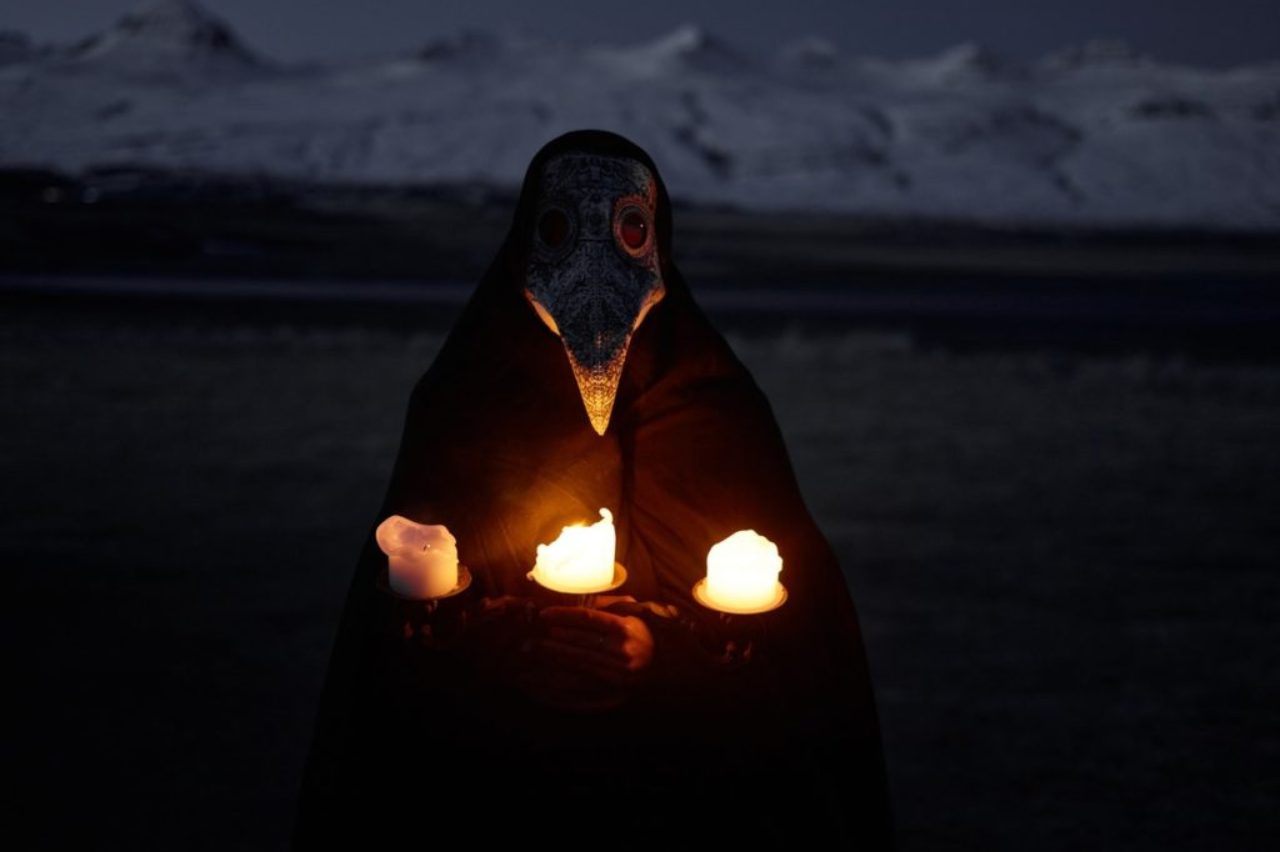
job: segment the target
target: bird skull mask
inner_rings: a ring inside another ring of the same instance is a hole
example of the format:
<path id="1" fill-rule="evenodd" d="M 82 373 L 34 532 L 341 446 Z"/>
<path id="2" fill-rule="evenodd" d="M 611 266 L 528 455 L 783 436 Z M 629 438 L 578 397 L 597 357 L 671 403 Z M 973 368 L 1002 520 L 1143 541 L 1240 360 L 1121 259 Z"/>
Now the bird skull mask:
<path id="1" fill-rule="evenodd" d="M 665 295 L 655 224 L 657 189 L 654 176 L 645 165 L 631 158 L 568 152 L 550 158 L 542 169 L 539 194 L 535 202 L 525 280 L 525 295 L 544 324 L 561 338 L 590 422 L 598 435 L 607 430 L 631 337 L 649 311 Z"/>

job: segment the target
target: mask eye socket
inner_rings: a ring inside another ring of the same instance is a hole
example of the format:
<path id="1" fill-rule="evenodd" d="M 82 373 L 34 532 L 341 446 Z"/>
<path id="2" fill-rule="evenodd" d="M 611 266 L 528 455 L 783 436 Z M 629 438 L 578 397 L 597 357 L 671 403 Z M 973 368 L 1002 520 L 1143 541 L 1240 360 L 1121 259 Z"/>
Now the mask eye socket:
<path id="1" fill-rule="evenodd" d="M 649 244 L 651 228 L 648 216 L 644 210 L 635 206 L 624 208 L 617 217 L 616 235 L 623 248 L 633 255 L 640 252 Z"/>
<path id="2" fill-rule="evenodd" d="M 563 248 L 570 236 L 571 224 L 567 215 L 562 209 L 551 207 L 542 212 L 537 221 L 536 230 L 539 241 L 547 248 L 554 251 Z"/>

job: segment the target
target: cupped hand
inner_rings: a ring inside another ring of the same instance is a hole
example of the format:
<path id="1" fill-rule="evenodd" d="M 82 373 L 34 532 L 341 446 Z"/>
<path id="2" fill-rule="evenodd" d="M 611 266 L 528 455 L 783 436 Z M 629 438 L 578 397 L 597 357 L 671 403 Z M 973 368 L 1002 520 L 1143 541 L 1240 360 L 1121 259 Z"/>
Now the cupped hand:
<path id="1" fill-rule="evenodd" d="M 617 614 L 600 609 L 571 606 L 553 606 L 542 610 L 540 616 L 546 630 L 540 649 L 542 657 L 547 663 L 618 685 L 625 685 L 639 679 L 652 663 L 654 654 L 654 638 L 646 622 L 637 616 Z M 609 605 L 605 600 L 597 600 L 601 604 Z"/>

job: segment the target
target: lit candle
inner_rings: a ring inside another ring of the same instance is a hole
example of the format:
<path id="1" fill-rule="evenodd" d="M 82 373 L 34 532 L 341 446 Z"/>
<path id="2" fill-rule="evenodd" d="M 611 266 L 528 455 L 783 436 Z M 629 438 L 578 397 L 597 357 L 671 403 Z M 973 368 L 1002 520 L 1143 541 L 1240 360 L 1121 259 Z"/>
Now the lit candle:
<path id="1" fill-rule="evenodd" d="M 783 564 L 775 543 L 751 530 L 743 530 L 735 533 L 712 547 L 707 556 L 707 576 L 705 591 L 708 601 L 718 609 L 731 612 L 749 612 L 767 609 L 777 604 L 782 591 L 778 579 Z"/>
<path id="2" fill-rule="evenodd" d="M 536 549 L 537 554 L 532 576 L 540 584 L 555 591 L 580 594 L 589 594 L 606 589 L 613 583 L 616 542 L 616 534 L 610 510 L 601 508 L 601 520 L 590 526 L 580 525 L 566 526 L 552 544 L 539 544 Z"/>
<path id="3" fill-rule="evenodd" d="M 441 597 L 453 590 L 459 583 L 458 558 L 455 538 L 444 525 L 424 525 L 394 514 L 378 526 L 375 536 L 380 549 L 388 558 L 390 587 L 398 594 L 406 598 L 423 599 Z"/>

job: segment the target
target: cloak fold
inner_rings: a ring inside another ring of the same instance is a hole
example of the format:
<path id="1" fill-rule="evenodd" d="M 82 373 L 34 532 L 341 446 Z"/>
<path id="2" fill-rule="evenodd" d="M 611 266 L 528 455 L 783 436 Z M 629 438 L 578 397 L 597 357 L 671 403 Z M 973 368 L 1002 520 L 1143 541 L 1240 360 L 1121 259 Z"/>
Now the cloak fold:
<path id="1" fill-rule="evenodd" d="M 523 839 L 550 831 L 571 848 L 609 842 L 611 836 L 663 841 L 707 838 L 726 845 L 776 843 L 881 849 L 891 847 L 888 802 L 874 702 L 857 617 L 838 561 L 804 505 L 771 407 L 741 363 L 699 310 L 671 259 L 670 206 L 659 177 L 657 228 L 667 294 L 635 332 L 607 433 L 593 432 L 559 339 L 542 325 L 523 297 L 519 275 L 540 164 L 560 150 L 581 150 L 633 157 L 658 172 L 644 152 L 612 134 L 582 131 L 553 140 L 532 162 L 510 234 L 439 355 L 412 392 L 400 449 L 378 521 L 393 513 L 449 527 L 476 579 L 472 594 L 503 603 L 475 622 L 457 647 L 426 649 L 395 636 L 386 593 L 376 587 L 386 562 L 370 535 L 357 566 L 334 648 L 303 788 L 295 849 L 454 838 Z M 628 593 L 656 636 L 652 670 L 620 706 L 587 714 L 548 707 L 514 686 L 524 645 L 536 631 L 528 574 L 538 543 L 552 541 L 566 523 L 594 520 L 601 506 L 613 510 Z M 717 621 L 690 596 L 711 546 L 739 529 L 754 529 L 778 544 L 789 602 L 754 622 L 754 656 L 740 669 L 708 665 L 704 627 Z"/>

